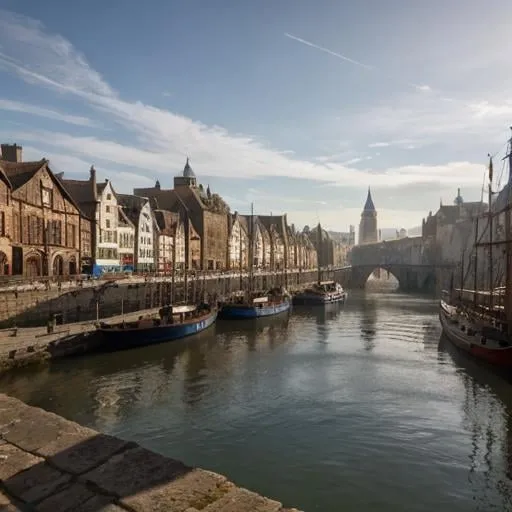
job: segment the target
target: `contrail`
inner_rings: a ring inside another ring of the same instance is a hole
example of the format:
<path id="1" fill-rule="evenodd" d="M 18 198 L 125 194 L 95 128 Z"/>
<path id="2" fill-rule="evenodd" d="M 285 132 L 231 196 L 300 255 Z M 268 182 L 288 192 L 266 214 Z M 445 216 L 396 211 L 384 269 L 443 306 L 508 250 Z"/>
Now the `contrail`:
<path id="1" fill-rule="evenodd" d="M 343 55 L 303 39 L 295 36 L 288 33 L 284 33 L 285 36 L 291 39 L 329 54 L 345 61 L 361 67 L 370 70 L 375 69 L 374 67 L 360 62 L 352 59 Z"/>
<path id="2" fill-rule="evenodd" d="M 358 66 L 368 70 L 383 72 L 374 66 L 368 65 L 350 58 L 321 46 L 288 33 L 284 33 L 285 36 L 300 43 L 319 50 L 323 52 Z M 427 85 L 412 83 L 408 82 L 407 85 L 414 88 L 419 91 L 424 92 L 432 92 L 432 89 Z M 395 78 L 391 76 L 384 74 L 390 78 Z"/>

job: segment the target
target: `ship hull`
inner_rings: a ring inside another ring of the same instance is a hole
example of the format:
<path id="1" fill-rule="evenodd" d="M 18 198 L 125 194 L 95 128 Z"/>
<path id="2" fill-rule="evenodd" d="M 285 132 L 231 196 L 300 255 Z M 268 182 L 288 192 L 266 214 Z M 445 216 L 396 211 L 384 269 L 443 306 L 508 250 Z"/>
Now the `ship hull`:
<path id="1" fill-rule="evenodd" d="M 181 339 L 191 335 L 196 334 L 210 327 L 215 323 L 217 316 L 217 309 L 205 315 L 182 323 L 140 328 L 122 328 L 120 324 L 107 328 L 99 328 L 104 340 L 100 349 L 107 351 L 115 351 L 161 343 Z"/>
<path id="2" fill-rule="evenodd" d="M 298 294 L 293 297 L 293 304 L 298 305 L 318 305 L 334 303 L 344 303 L 347 297 L 346 291 L 341 293 L 331 294 Z"/>
<path id="3" fill-rule="evenodd" d="M 504 368 L 512 368 L 512 346 L 503 347 L 496 344 L 493 346 L 487 346 L 482 343 L 482 336 L 478 333 L 469 336 L 466 331 L 462 331 L 460 324 L 454 320 L 441 304 L 439 314 L 440 321 L 446 338 L 459 348 L 474 357 L 496 366 Z M 485 342 L 491 344 L 491 340 Z"/>
<path id="4" fill-rule="evenodd" d="M 219 317 L 223 319 L 247 319 L 271 316 L 283 313 L 289 310 L 291 306 L 291 302 L 287 300 L 272 304 L 259 306 L 247 305 L 227 304 L 222 307 L 219 313 Z"/>

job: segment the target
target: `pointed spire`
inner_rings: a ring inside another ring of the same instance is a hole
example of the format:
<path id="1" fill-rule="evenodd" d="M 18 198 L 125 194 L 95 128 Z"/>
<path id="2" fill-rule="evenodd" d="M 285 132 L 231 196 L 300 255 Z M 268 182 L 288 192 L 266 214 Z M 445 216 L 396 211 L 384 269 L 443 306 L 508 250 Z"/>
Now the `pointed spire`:
<path id="1" fill-rule="evenodd" d="M 184 168 L 183 175 L 185 177 L 189 177 L 194 178 L 195 176 L 195 175 L 190 165 L 189 161 L 189 157 L 187 155 L 186 163 Z"/>
<path id="2" fill-rule="evenodd" d="M 364 211 L 374 211 L 376 210 L 372 199 L 370 187 L 368 187 L 368 193 L 365 205 L 364 207 Z"/>
<path id="3" fill-rule="evenodd" d="M 209 185 L 207 187 L 207 191 L 206 191 L 208 199 L 209 198 L 211 198 L 211 193 Z"/>

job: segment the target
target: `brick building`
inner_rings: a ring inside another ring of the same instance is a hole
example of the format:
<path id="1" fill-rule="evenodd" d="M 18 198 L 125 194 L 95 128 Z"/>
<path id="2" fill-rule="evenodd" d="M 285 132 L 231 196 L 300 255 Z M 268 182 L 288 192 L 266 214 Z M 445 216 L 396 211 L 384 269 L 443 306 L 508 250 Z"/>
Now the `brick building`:
<path id="1" fill-rule="evenodd" d="M 196 177 L 187 159 L 182 175 L 174 177 L 174 189 L 161 189 L 159 181 L 152 188 L 134 189 L 134 194 L 150 198 L 154 207 L 176 212 L 184 205 L 190 222 L 200 237 L 200 258 L 198 268 L 209 270 L 221 270 L 226 268 L 228 256 L 229 207 L 218 194 L 212 194 L 208 186 L 205 191 L 202 185 L 198 185 Z"/>
<path id="2" fill-rule="evenodd" d="M 33 162 L 23 162 L 21 146 L 3 144 L 0 165 L 0 203 L 2 207 L 0 239 L 2 272 L 14 275 L 23 275 L 31 277 L 46 275 L 66 275 L 79 273 L 81 257 L 90 251 L 90 221 L 82 215 L 76 203 L 51 170 L 47 159 Z"/>

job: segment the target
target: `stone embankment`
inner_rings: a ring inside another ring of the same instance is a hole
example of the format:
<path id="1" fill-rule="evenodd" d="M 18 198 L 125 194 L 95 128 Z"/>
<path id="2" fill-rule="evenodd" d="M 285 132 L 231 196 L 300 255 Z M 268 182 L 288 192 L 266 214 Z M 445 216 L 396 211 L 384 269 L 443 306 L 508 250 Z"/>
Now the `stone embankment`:
<path id="1" fill-rule="evenodd" d="M 286 509 L 280 503 L 239 487 L 221 475 L 198 468 L 189 467 L 182 463 L 147 450 L 134 443 L 96 432 L 38 408 L 31 407 L 16 399 L 0 394 L 0 510 L 10 511 L 65 512 L 124 512 L 300 512 L 295 509 Z"/>
<path id="2" fill-rule="evenodd" d="M 45 288 L 42 283 L 25 284 L 15 283 L 8 287 L 5 282 L 0 288 L 0 327 L 29 326 L 45 325 L 52 315 L 56 315 L 61 323 L 82 322 L 88 320 L 95 320 L 97 316 L 106 317 L 152 308 L 164 302 L 195 301 L 204 294 L 215 295 L 221 299 L 248 287 L 248 277 L 235 274 L 198 274 L 194 277 L 190 275 L 186 285 L 182 278 L 176 279 L 173 286 L 170 277 L 135 277 L 86 281 L 82 282 L 81 287 L 77 282 L 61 283 L 51 283 L 49 288 Z M 257 289 L 267 289 L 273 286 L 284 285 L 292 290 L 306 285 L 317 280 L 317 271 L 290 271 L 285 274 L 274 272 L 258 272 L 254 277 L 253 286 Z M 323 278 L 333 278 L 334 271 L 323 270 Z M 338 272 L 335 278 L 343 280 L 344 274 Z"/>
<path id="3" fill-rule="evenodd" d="M 87 353 L 97 348 L 102 339 L 96 334 L 96 321 L 89 321 L 55 326 L 56 327 L 49 333 L 47 327 L 32 327 L 5 329 L 0 330 L 0 372 L 10 369 L 61 357 L 72 356 Z M 154 308 L 108 318 L 108 321 L 115 322 L 123 320 L 129 321 L 136 320 L 139 316 L 152 315 L 158 313 L 158 308 Z"/>

